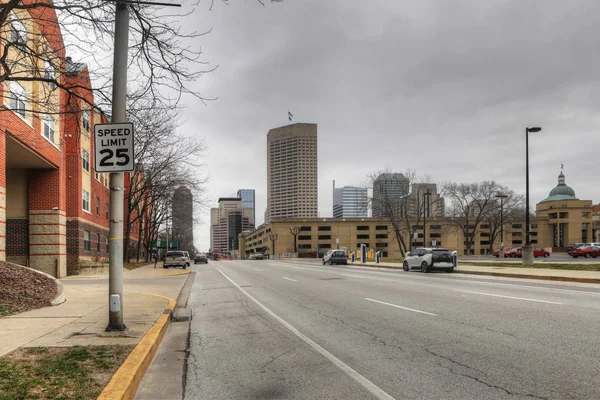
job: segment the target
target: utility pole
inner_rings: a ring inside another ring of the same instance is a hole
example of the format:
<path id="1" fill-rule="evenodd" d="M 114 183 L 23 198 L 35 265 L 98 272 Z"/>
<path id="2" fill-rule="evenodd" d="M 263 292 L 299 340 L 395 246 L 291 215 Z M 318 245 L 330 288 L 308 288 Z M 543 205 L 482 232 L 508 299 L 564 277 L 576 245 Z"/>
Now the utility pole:
<path id="1" fill-rule="evenodd" d="M 106 331 L 124 331 L 126 327 L 123 321 L 123 255 L 124 181 L 124 172 L 110 173 L 110 189 L 109 254 L 109 322 Z M 126 123 L 126 99 L 129 14 L 126 4 L 121 1 L 116 2 L 113 80 L 112 107 L 111 123 Z"/>

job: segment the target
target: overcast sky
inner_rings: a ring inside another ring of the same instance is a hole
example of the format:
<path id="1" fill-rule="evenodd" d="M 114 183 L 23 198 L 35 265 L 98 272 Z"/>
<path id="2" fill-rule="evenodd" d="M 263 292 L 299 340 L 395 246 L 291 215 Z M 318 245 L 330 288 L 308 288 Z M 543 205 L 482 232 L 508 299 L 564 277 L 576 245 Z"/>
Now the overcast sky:
<path id="1" fill-rule="evenodd" d="M 597 1 L 519 0 L 455 0 L 451 1 L 407 0 L 286 0 L 261 6 L 255 0 L 234 1 L 228 6 L 217 1 L 210 12 L 210 2 L 202 2 L 186 25 L 213 31 L 199 40 L 205 59 L 220 67 L 197 82 L 195 87 L 207 97 L 219 97 L 207 106 L 187 98 L 186 123 L 181 129 L 204 138 L 208 147 L 205 172 L 210 176 L 207 210 L 202 213 L 203 224 L 195 229 L 195 243 L 202 250 L 209 250 L 209 208 L 217 206 L 218 197 L 235 195 L 238 188 L 256 188 L 256 221 L 262 224 L 266 201 L 266 135 L 269 129 L 287 124 L 287 111 L 294 113 L 294 122 L 318 123 L 319 169 L 319 208 L 321 216 L 332 216 L 332 179 L 338 186 L 362 184 L 370 171 L 386 167 L 396 170 L 413 169 L 432 178 L 438 185 L 448 181 L 473 182 L 492 179 L 517 191 L 525 193 L 525 127 L 539 125 L 544 131 L 530 135 L 530 172 L 532 205 L 543 199 L 556 184 L 562 161 L 568 185 L 574 188 L 578 197 L 598 202 L 597 151 L 600 122 L 600 5 Z"/>

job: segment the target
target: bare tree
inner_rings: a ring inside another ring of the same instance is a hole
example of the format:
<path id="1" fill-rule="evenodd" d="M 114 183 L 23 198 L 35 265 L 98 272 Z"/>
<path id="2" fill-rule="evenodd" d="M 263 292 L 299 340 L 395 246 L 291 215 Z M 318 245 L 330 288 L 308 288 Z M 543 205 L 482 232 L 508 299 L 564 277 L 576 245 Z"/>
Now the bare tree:
<path id="1" fill-rule="evenodd" d="M 484 217 L 484 221 L 489 227 L 489 250 L 492 254 L 494 250 L 494 243 L 498 238 L 503 229 L 504 234 L 512 234 L 512 228 L 507 230 L 507 226 L 511 227 L 514 223 L 523 221 L 524 217 L 525 200 L 523 195 L 519 195 L 512 190 L 506 187 L 500 186 L 497 192 L 507 196 L 501 202 L 499 198 L 496 198 L 494 206 Z"/>
<path id="2" fill-rule="evenodd" d="M 391 228 L 389 233 L 393 234 L 402 257 L 412 249 L 414 234 L 423 229 L 425 219 L 431 215 L 431 210 L 436 207 L 441 198 L 443 193 L 437 193 L 431 196 L 421 196 L 421 193 L 410 193 L 410 182 L 425 184 L 431 182 L 431 177 L 419 177 L 414 170 L 408 170 L 398 173 L 388 168 L 372 172 L 367 177 L 366 187 L 373 188 L 372 196 L 368 200 L 372 210 L 376 210 L 373 216 L 383 218 L 389 221 Z M 381 184 L 382 179 L 386 184 Z"/>
<path id="3" fill-rule="evenodd" d="M 449 201 L 448 213 L 452 218 L 450 223 L 452 228 L 462 233 L 467 254 L 471 254 L 474 243 L 481 224 L 488 216 L 491 213 L 497 209 L 495 195 L 503 188 L 493 181 L 484 181 L 480 183 L 448 183 L 444 185 L 444 189 L 446 197 Z"/>

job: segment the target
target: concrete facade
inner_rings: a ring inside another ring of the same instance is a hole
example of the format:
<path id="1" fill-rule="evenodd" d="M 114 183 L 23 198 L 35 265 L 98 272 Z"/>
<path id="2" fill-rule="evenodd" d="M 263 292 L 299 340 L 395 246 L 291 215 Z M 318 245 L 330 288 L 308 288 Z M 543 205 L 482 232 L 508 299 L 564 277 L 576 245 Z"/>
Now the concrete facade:
<path id="1" fill-rule="evenodd" d="M 317 124 L 299 123 L 273 129 L 268 132 L 267 139 L 267 209 L 265 219 L 266 223 L 273 218 L 318 217 L 318 172 L 317 149 Z"/>

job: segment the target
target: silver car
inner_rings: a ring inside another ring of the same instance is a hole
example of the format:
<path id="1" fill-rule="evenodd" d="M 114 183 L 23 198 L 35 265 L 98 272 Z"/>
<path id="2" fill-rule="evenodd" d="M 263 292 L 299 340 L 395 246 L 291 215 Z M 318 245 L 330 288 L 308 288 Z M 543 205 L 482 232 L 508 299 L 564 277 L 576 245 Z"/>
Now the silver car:
<path id="1" fill-rule="evenodd" d="M 448 249 L 438 248 L 418 248 L 411 252 L 406 253 L 406 257 L 403 263 L 403 268 L 406 272 L 414 268 L 426 273 L 436 269 L 444 269 L 445 271 L 450 273 L 454 271 L 454 257 Z"/>

